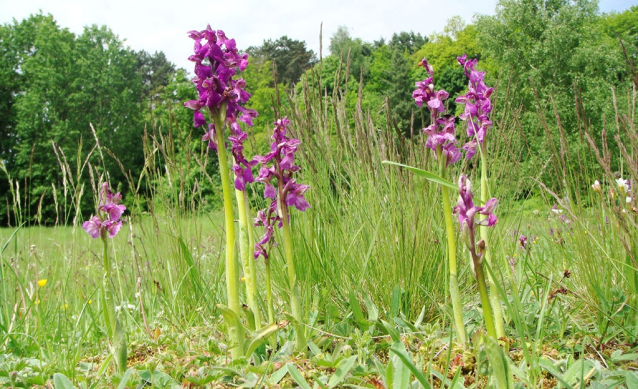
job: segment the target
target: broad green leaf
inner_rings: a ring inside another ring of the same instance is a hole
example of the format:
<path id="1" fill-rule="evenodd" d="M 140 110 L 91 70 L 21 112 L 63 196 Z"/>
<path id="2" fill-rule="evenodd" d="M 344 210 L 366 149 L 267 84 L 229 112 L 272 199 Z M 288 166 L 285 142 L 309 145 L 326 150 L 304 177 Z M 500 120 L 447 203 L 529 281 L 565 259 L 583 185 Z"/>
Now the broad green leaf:
<path id="1" fill-rule="evenodd" d="M 53 376 L 54 385 L 55 389 L 75 389 L 75 387 L 67 377 L 63 374 L 59 373 L 55 373 Z"/>
<path id="2" fill-rule="evenodd" d="M 509 362 L 503 350 L 493 338 L 489 336 L 483 336 L 483 340 L 487 357 L 490 363 L 492 374 L 498 389 L 514 389 L 514 381 L 512 372 L 509 365 Z"/>
<path id="3" fill-rule="evenodd" d="M 273 373 L 268 379 L 268 381 L 271 385 L 275 385 L 279 383 L 288 372 L 287 367 L 288 366 L 283 366 L 278 370 Z"/>
<path id="4" fill-rule="evenodd" d="M 626 375 L 626 384 L 628 389 L 638 389 L 638 377 L 635 373 L 631 372 L 628 371 Z"/>
<path id="5" fill-rule="evenodd" d="M 367 323 L 360 306 L 358 301 L 353 290 L 350 290 L 349 294 L 349 298 L 350 306 L 356 323 L 363 331 L 365 328 Z"/>
<path id="6" fill-rule="evenodd" d="M 335 373 L 330 379 L 328 383 L 328 388 L 333 388 L 342 382 L 353 367 L 356 361 L 357 356 L 355 355 L 341 362 L 338 368 Z"/>
<path id="7" fill-rule="evenodd" d="M 569 383 L 564 380 L 560 373 L 557 369 L 551 362 L 546 359 L 542 358 L 539 358 L 538 361 L 539 366 L 543 368 L 555 377 L 563 387 L 568 388 L 572 386 Z M 561 387 L 560 384 L 559 387 Z"/>
<path id="8" fill-rule="evenodd" d="M 312 341 L 308 341 L 307 343 L 309 348 L 314 355 L 318 355 L 323 353 L 322 352 L 320 348 L 313 342 Z"/>
<path id="9" fill-rule="evenodd" d="M 124 374 L 118 386 L 118 389 L 125 389 L 127 386 L 128 381 L 135 370 L 134 368 L 129 368 Z"/>
<path id="10" fill-rule="evenodd" d="M 390 335 L 391 339 L 395 342 L 400 341 L 400 335 L 398 331 L 389 323 L 382 319 L 381 320 L 382 326 L 383 326 L 387 334 Z"/>
<path id="11" fill-rule="evenodd" d="M 627 361 L 632 361 L 638 359 L 638 353 L 629 353 L 631 354 L 626 354 L 618 355 L 614 356 L 613 354 L 610 359 L 614 362 Z M 621 350 L 616 350 L 619 351 Z"/>
<path id="12" fill-rule="evenodd" d="M 265 327 L 258 331 L 251 337 L 246 340 L 244 348 L 245 348 L 246 356 L 248 357 L 260 346 L 266 342 L 268 337 L 269 337 L 275 333 L 281 328 L 279 324 L 274 323 Z"/>
<path id="13" fill-rule="evenodd" d="M 113 358 L 113 356 L 112 354 L 108 354 L 102 363 L 99 369 L 98 368 L 97 376 L 102 376 L 106 373 L 107 369 Z"/>
<path id="14" fill-rule="evenodd" d="M 376 306 L 372 301 L 368 295 L 369 294 L 364 294 L 364 302 L 366 306 L 366 308 L 368 312 L 368 320 L 372 322 L 376 322 L 378 319 L 378 310 Z"/>
<path id="15" fill-rule="evenodd" d="M 166 387 L 172 384 L 178 384 L 173 378 L 166 374 L 160 371 L 154 371 L 151 375 L 151 372 L 147 370 L 142 370 L 137 373 L 141 379 L 152 385 L 152 387 Z"/>
<path id="16" fill-rule="evenodd" d="M 291 377 L 301 388 L 306 389 L 312 389 L 297 368 L 292 363 L 288 363 L 286 366 L 289 373 Z"/>
<path id="17" fill-rule="evenodd" d="M 417 319 L 414 324 L 414 327 L 418 327 L 422 324 L 425 317 L 426 310 L 426 306 L 423 306 L 423 307 L 418 318 Z"/>
<path id="18" fill-rule="evenodd" d="M 127 351 L 126 336 L 124 331 L 119 321 L 116 318 L 115 327 L 115 338 L 113 344 L 114 357 L 119 371 L 121 373 L 125 373 L 127 366 Z"/>
<path id="19" fill-rule="evenodd" d="M 217 304 L 218 309 L 221 311 L 227 326 L 236 328 L 237 331 L 241 334 L 239 339 L 243 339 L 244 328 L 238 315 L 234 311 L 222 304 Z M 233 344 L 232 347 L 239 347 L 242 345 Z"/>
<path id="20" fill-rule="evenodd" d="M 387 164 L 392 165 L 403 167 L 420 176 L 430 181 L 447 187 L 458 191 L 458 186 L 434 173 L 413 167 L 406 165 L 390 161 L 382 161 L 383 164 Z"/>
<path id="21" fill-rule="evenodd" d="M 428 382 L 425 376 L 412 362 L 411 358 L 402 342 L 395 342 L 390 349 L 390 352 L 397 356 L 408 371 L 412 373 L 422 386 L 426 389 L 430 389 L 431 387 Z M 403 388 L 407 388 L 409 386 L 400 386 Z M 395 363 L 395 367 L 398 371 L 398 365 L 397 367 Z M 409 385 L 409 374 L 407 384 Z M 402 379 L 402 385 L 405 384 Z"/>

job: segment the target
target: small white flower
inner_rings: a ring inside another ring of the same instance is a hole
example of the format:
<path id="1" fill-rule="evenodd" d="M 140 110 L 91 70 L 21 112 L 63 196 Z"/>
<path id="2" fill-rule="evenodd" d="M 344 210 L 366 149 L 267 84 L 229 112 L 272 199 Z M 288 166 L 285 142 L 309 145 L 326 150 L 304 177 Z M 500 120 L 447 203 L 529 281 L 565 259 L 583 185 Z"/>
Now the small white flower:
<path id="1" fill-rule="evenodd" d="M 629 204 L 632 202 L 632 198 L 628 196 L 626 198 L 626 203 Z"/>
<path id="2" fill-rule="evenodd" d="M 617 180 L 617 184 L 620 192 L 623 193 L 627 193 L 629 189 L 628 182 L 629 181 L 622 178 L 620 178 Z"/>
<path id="3" fill-rule="evenodd" d="M 139 298 L 140 296 L 140 292 L 136 292 L 138 293 L 135 293 L 135 298 Z"/>
<path id="4" fill-rule="evenodd" d="M 599 181 L 597 179 L 592 186 L 593 190 L 598 193 L 602 192 L 601 191 L 601 185 Z"/>
<path id="5" fill-rule="evenodd" d="M 533 213 L 534 215 L 538 215 L 539 214 L 539 210 L 534 210 Z"/>

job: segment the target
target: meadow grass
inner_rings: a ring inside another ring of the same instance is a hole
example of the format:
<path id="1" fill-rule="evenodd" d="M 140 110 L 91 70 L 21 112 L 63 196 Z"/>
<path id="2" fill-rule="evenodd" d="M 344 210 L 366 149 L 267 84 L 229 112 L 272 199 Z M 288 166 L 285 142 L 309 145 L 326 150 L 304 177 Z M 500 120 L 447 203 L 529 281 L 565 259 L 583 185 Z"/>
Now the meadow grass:
<path id="1" fill-rule="evenodd" d="M 488 271 L 496 279 L 504 309 L 506 337 L 496 341 L 484 335 L 481 305 L 476 292 L 467 248 L 457 244 L 464 320 L 471 341 L 468 347 L 454 343 L 446 267 L 445 235 L 438 187 L 405 170 L 380 163 L 387 159 L 434 171 L 436 164 L 420 136 L 409 140 L 398 134 L 390 121 L 365 111 L 360 101 L 352 111 L 338 90 L 330 97 L 304 84 L 277 108 L 291 119 L 293 135 L 303 142 L 298 158 L 302 168 L 301 181 L 312 186 L 307 196 L 311 209 L 291 215 L 295 261 L 309 345 L 307 356 L 294 353 L 289 308 L 290 295 L 282 244 L 272 250 L 273 288 L 276 318 L 282 328 L 251 356 L 230 360 L 225 325 L 215 304 L 227 301 L 224 277 L 224 219 L 220 211 L 210 212 L 201 199 L 201 186 L 188 179 L 189 172 L 199 169 L 201 181 L 213 183 L 201 154 L 175 155 L 170 136 L 145 138 L 147 166 L 144 175 L 128 183 L 148 182 L 146 193 L 134 191 L 125 225 L 110 246 L 118 313 L 129 337 L 129 370 L 121 375 L 112 370 L 97 295 L 102 273 L 101 242 L 91 239 L 73 220 L 73 208 L 65 213 L 70 226 L 0 228 L 2 275 L 0 318 L 0 384 L 11 387 L 41 386 L 120 387 L 236 386 L 251 387 L 452 387 L 635 387 L 638 376 L 631 371 L 637 357 L 636 266 L 629 255 L 636 242 L 635 213 L 605 192 L 616 185 L 613 177 L 605 176 L 603 193 L 578 188 L 593 181 L 590 170 L 571 171 L 566 164 L 557 167 L 565 183 L 559 194 L 533 178 L 515 175 L 523 142 L 510 134 L 518 119 L 504 103 L 490 152 L 491 195 L 502 198 L 498 211 L 500 222 L 491 233 L 492 264 Z M 257 260 L 258 299 L 262 317 L 266 317 L 264 262 Z M 265 206 L 259 183 L 248 193 L 252 213 Z M 451 178 L 471 167 L 465 162 L 450 172 Z M 539 189 L 532 199 L 530 185 Z M 507 98 L 496 96 L 495 105 Z M 593 151 L 582 158 L 595 158 Z M 635 137 L 635 126 L 627 134 Z"/>

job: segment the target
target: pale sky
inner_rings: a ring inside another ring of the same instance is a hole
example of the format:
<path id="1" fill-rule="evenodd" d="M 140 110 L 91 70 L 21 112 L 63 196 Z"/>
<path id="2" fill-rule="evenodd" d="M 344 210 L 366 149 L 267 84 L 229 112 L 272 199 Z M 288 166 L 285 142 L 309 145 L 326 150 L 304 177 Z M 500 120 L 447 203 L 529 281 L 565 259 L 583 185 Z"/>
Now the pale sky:
<path id="1" fill-rule="evenodd" d="M 60 26 L 80 35 L 84 26 L 95 24 L 108 26 L 134 50 L 163 51 L 172 62 L 189 70 L 193 66 L 185 59 L 192 53 L 192 41 L 185 33 L 190 30 L 203 30 L 209 23 L 213 29 L 223 29 L 229 37 L 235 38 L 239 48 L 244 49 L 252 45 L 259 45 L 266 39 L 275 39 L 285 35 L 292 39 L 305 40 L 309 48 L 319 54 L 319 27 L 323 21 L 323 55 L 328 55 L 330 38 L 340 25 L 349 26 L 352 37 L 358 37 L 370 42 L 381 37 L 388 38 L 395 32 L 412 31 L 427 35 L 441 31 L 449 18 L 457 14 L 470 23 L 474 14 L 493 14 L 497 0 L 406 0 L 399 2 L 383 0 L 352 0 L 348 1 L 328 0 L 321 1 L 249 0 L 237 1 L 229 0 L 180 2 L 162 0 L 144 1 L 104 0 L 99 1 L 75 0 L 0 0 L 0 24 L 9 23 L 14 19 L 20 20 L 40 11 L 52 14 Z M 600 5 L 601 12 L 622 11 L 635 4 L 637 0 L 601 0 Z"/>

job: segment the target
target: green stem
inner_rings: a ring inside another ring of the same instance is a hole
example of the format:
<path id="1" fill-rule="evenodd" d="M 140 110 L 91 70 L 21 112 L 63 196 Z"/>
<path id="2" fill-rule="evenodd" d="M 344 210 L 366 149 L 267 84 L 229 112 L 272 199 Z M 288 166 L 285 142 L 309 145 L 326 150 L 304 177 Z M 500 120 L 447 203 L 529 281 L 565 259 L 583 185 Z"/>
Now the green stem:
<path id="1" fill-rule="evenodd" d="M 488 273 L 489 291 L 489 297 L 493 309 L 497 338 L 505 337 L 504 322 L 502 306 L 501 301 L 498 295 L 498 290 L 495 284 L 495 281 L 492 276 Z M 481 199 L 483 205 L 488 201 L 489 192 L 488 194 L 487 164 L 487 151 L 486 142 L 484 141 L 481 145 L 480 155 L 481 161 Z M 489 227 L 484 225 L 480 225 L 479 228 L 480 237 L 485 243 L 484 257 L 488 265 L 493 269 L 491 258 L 491 247 L 489 243 Z M 480 215 L 481 220 L 486 218 L 488 216 Z"/>
<path id="2" fill-rule="evenodd" d="M 247 294 L 248 305 L 253 313 L 255 321 L 255 330 L 261 329 L 261 318 L 257 299 L 256 276 L 253 253 L 251 240 L 252 229 L 249 223 L 247 200 L 245 191 L 235 190 L 236 197 L 238 208 L 240 233 L 239 231 L 240 255 L 242 261 Z"/>
<path id="3" fill-rule="evenodd" d="M 284 200 L 280 197 L 280 210 L 282 210 L 282 225 L 284 249 L 287 264 L 287 268 L 289 280 L 291 305 L 292 315 L 295 321 L 294 325 L 296 340 L 296 352 L 306 353 L 307 343 L 305 337 L 305 329 L 302 316 L 301 308 L 299 287 L 295 271 L 292 247 L 292 238 L 287 209 Z"/>
<path id="4" fill-rule="evenodd" d="M 104 273 L 102 289 L 102 311 L 111 352 L 116 363 L 117 369 L 121 374 L 125 372 L 127 367 L 127 357 L 126 340 L 124 331 L 116 317 L 114 297 L 111 288 L 111 279 L 110 262 L 108 254 L 108 242 L 106 236 L 106 231 L 102 231 L 103 253 L 104 269 Z"/>
<path id="5" fill-rule="evenodd" d="M 274 308 L 272 296 L 272 288 L 270 260 L 266 258 L 265 262 L 266 282 L 266 286 L 268 318 L 268 323 L 271 324 L 275 323 L 274 312 Z M 275 349 L 277 345 L 277 341 L 275 333 L 269 337 L 269 341 L 273 349 Z"/>
<path id="6" fill-rule="evenodd" d="M 103 242 L 103 257 L 104 269 L 106 276 L 109 280 L 111 275 L 110 268 L 111 268 L 109 259 L 108 254 L 107 246 L 108 246 L 105 234 L 105 231 L 104 231 L 101 238 Z"/>
<path id="7" fill-rule="evenodd" d="M 442 199 L 447 238 L 448 258 L 450 277 L 449 287 L 456 333 L 459 343 L 465 344 L 467 340 L 462 313 L 462 305 L 458 283 L 455 233 L 452 215 L 452 208 L 450 202 L 448 190 L 446 186 L 441 186 Z M 441 177 L 445 178 L 446 171 L 445 162 L 439 146 L 437 146 L 437 152 L 439 163 L 439 172 Z"/>
<path id="8" fill-rule="evenodd" d="M 224 131 L 225 127 L 225 107 L 221 107 L 213 116 L 216 128 L 216 134 L 220 173 L 222 184 L 224 205 L 226 240 L 225 255 L 228 307 L 240 318 L 239 279 L 237 262 L 235 256 L 235 232 L 230 179 L 227 153 L 225 147 Z M 229 323 L 229 333 L 232 344 L 231 354 L 234 359 L 244 355 L 244 332 L 242 326 Z"/>
<path id="9" fill-rule="evenodd" d="M 268 320 L 269 324 L 275 323 L 274 314 L 274 309 L 272 295 L 272 290 L 271 286 L 272 284 L 271 277 L 271 273 L 270 260 L 266 258 L 265 262 L 266 280 L 266 289 L 268 309 Z"/>
<path id="10" fill-rule="evenodd" d="M 482 305 L 486 329 L 489 336 L 496 339 L 496 332 L 494 323 L 493 314 L 485 280 L 485 276 L 483 270 L 482 264 L 479 258 L 473 253 L 472 254 L 474 263 L 476 279 L 478 284 L 478 288 Z"/>

